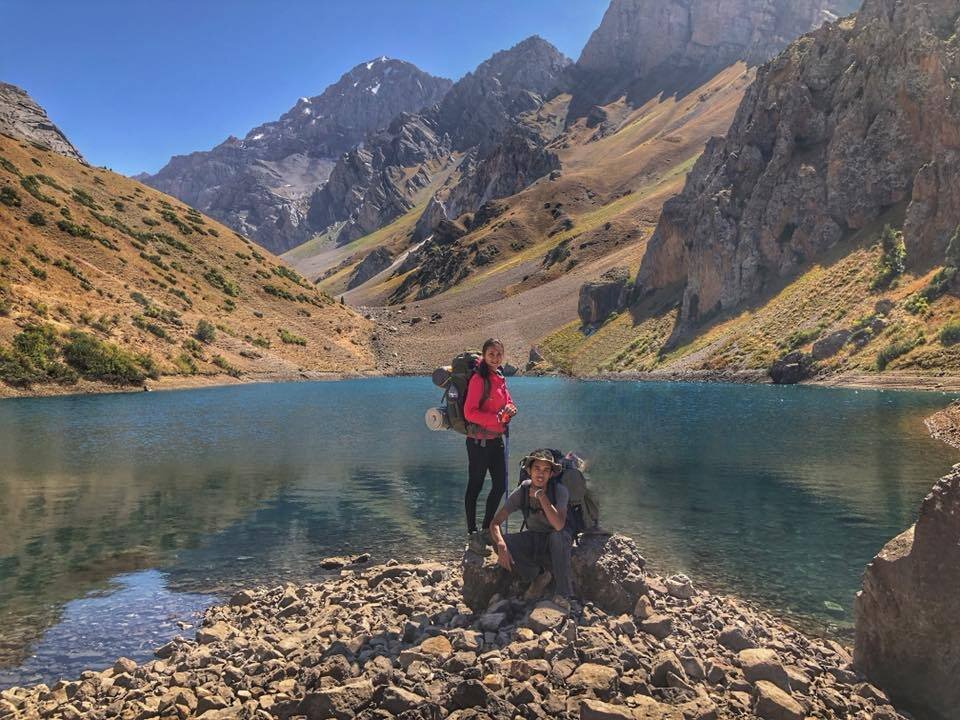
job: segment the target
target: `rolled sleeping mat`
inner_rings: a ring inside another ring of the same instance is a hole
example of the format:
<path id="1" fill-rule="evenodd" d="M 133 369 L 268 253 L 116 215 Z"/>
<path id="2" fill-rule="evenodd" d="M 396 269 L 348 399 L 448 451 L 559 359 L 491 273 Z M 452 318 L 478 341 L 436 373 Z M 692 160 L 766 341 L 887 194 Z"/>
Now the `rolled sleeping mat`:
<path id="1" fill-rule="evenodd" d="M 452 367 L 448 366 L 444 367 L 439 367 L 434 370 L 432 374 L 432 382 L 438 387 L 445 387 L 449 381 L 452 375 Z"/>
<path id="2" fill-rule="evenodd" d="M 425 422 L 428 428 L 432 431 L 440 431 L 450 429 L 451 427 L 447 413 L 446 408 L 431 408 L 426 411 L 425 416 Z"/>

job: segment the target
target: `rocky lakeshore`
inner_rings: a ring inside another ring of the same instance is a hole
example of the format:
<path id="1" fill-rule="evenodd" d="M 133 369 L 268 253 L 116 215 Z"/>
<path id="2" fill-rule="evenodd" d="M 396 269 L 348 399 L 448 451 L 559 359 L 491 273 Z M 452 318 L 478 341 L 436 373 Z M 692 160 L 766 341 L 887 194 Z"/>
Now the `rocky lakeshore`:
<path id="1" fill-rule="evenodd" d="M 461 566 L 424 562 L 346 567 L 337 578 L 318 584 L 239 591 L 225 605 L 209 608 L 194 639 L 177 638 L 156 651 L 157 660 L 140 665 L 123 657 L 107 670 L 83 672 L 78 680 L 0 691 L 0 718 L 201 718 L 414 719 L 521 718 L 582 718 L 586 720 L 661 720 L 852 718 L 887 720 L 902 718 L 883 693 L 855 672 L 847 649 L 831 641 L 809 637 L 769 615 L 732 598 L 701 592 L 683 575 L 664 578 L 647 572 L 635 543 L 621 536 L 590 536 L 574 550 L 574 580 L 582 599 L 569 612 L 545 599 L 518 597 L 490 558 L 466 554 Z"/>

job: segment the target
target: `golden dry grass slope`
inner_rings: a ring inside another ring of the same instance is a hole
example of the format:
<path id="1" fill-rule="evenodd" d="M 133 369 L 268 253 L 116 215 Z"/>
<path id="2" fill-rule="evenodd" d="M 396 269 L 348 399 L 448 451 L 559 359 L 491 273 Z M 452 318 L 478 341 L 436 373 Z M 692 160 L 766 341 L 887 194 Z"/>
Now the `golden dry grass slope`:
<path id="1" fill-rule="evenodd" d="M 312 279 L 326 275 L 321 286 L 339 295 L 352 270 L 373 247 L 386 245 L 398 259 L 392 267 L 345 294 L 348 303 L 363 306 L 397 330 L 386 335 L 383 342 L 403 359 L 405 372 L 428 369 L 467 344 L 482 341 L 481 335 L 501 335 L 516 356 L 548 334 L 576 319 L 579 285 L 616 266 L 638 267 L 648 238 L 657 222 L 663 202 L 678 191 L 709 136 L 725 133 L 753 73 L 741 64 L 731 66 L 691 93 L 656 97 L 636 108 L 621 100 L 604 108 L 605 121 L 590 128 L 583 119 L 563 130 L 570 96 L 561 94 L 524 121 L 539 128 L 561 160 L 562 170 L 558 177 L 541 179 L 516 195 L 497 201 L 500 213 L 443 250 L 451 260 L 449 271 L 432 278 L 416 279 L 417 269 L 398 274 L 401 251 L 408 249 L 418 209 L 369 236 L 342 247 L 328 261 L 312 247 L 293 250 L 284 257 Z"/>
<path id="2" fill-rule="evenodd" d="M 760 378 L 775 361 L 793 350 L 811 354 L 818 341 L 814 372 L 819 382 L 889 386 L 957 387 L 960 370 L 960 301 L 950 289 L 950 280 L 958 271 L 940 266 L 895 275 L 888 285 L 876 286 L 883 256 L 880 239 L 887 224 L 894 228 L 902 222 L 902 209 L 896 210 L 834 247 L 828 256 L 808 265 L 797 277 L 736 312 L 722 317 L 671 343 L 677 309 L 657 307 L 654 301 L 610 318 L 596 331 L 585 331 L 577 321 L 545 337 L 539 345 L 546 359 L 543 366 L 579 376 L 639 372 L 720 375 L 734 371 L 757 371 Z"/>
<path id="3" fill-rule="evenodd" d="M 170 197 L 106 170 L 93 168 L 19 139 L 0 135 L 0 395 L 88 391 L 153 384 L 167 385 L 252 379 L 275 379 L 372 370 L 371 324 L 321 292 L 286 265 L 227 228 Z"/>

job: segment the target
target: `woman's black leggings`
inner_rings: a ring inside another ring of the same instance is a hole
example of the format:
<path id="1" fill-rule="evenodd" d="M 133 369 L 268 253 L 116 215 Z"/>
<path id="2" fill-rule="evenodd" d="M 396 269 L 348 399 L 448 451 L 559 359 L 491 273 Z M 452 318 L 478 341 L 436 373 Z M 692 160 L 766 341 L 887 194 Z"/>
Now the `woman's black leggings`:
<path id="1" fill-rule="evenodd" d="M 488 469 L 492 480 L 492 486 L 486 500 L 485 512 L 481 529 L 487 529 L 492 521 L 506 490 L 507 476 L 507 465 L 505 444 L 502 437 L 485 441 L 467 438 L 466 442 L 469 462 L 469 479 L 465 497 L 465 503 L 468 532 L 477 531 L 476 514 L 476 506 Z"/>

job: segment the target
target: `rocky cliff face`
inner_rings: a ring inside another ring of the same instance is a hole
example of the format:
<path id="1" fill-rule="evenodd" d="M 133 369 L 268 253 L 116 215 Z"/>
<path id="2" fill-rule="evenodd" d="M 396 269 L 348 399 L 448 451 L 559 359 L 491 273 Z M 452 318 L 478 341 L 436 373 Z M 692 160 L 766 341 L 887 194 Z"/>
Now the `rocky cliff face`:
<path id="1" fill-rule="evenodd" d="M 243 140 L 232 137 L 210 151 L 174 157 L 162 170 L 144 180 L 147 184 L 175 196 L 249 236 L 272 251 L 284 250 L 307 239 L 308 226 L 305 220 L 310 194 L 328 179 L 338 157 L 364 140 L 368 133 L 386 126 L 399 114 L 414 111 L 436 103 L 450 89 L 451 81 L 432 76 L 403 61 L 380 58 L 358 65 L 315 98 L 300 98 L 295 106 L 277 120 L 252 129 Z"/>
<path id="2" fill-rule="evenodd" d="M 959 73 L 957 23 L 960 7 L 955 0 L 939 0 L 920 4 L 898 0 L 868 0 L 856 18 L 825 26 L 802 38 L 762 69 L 743 101 L 726 139 L 713 139 L 689 176 L 681 194 L 667 203 L 639 271 L 636 288 L 639 297 L 674 285 L 683 296 L 678 329 L 688 328 L 717 313 L 734 308 L 818 256 L 850 232 L 868 224 L 899 203 L 906 204 L 905 235 L 909 262 L 919 265 L 941 261 L 948 240 L 960 220 L 960 105 L 955 80 Z"/>
<path id="3" fill-rule="evenodd" d="M 754 65 L 767 61 L 795 38 L 822 23 L 825 4 L 822 0 L 618 0 L 613 0 L 582 52 L 575 69 L 576 91 L 571 113 L 577 118 L 595 104 L 604 104 L 626 91 L 671 91 L 695 86 L 721 69 L 739 61 Z"/>
<path id="4" fill-rule="evenodd" d="M 541 147 L 529 147 L 529 134 L 517 135 L 512 128 L 521 114 L 539 108 L 545 95 L 556 89 L 570 60 L 544 40 L 534 35 L 510 49 L 497 53 L 455 84 L 439 105 L 419 114 L 396 119 L 385 133 L 378 134 L 363 148 L 354 149 L 341 158 L 331 174 L 330 182 L 313 196 L 308 218 L 315 233 L 342 222 L 334 231 L 342 244 L 373 231 L 414 207 L 414 195 L 430 183 L 431 173 L 422 165 L 433 161 L 448 169 L 452 150 L 471 153 L 462 176 L 465 186 L 455 192 L 458 211 L 473 210 L 488 199 L 514 193 L 557 165 Z M 503 174 L 504 164 L 522 164 L 516 173 Z M 402 169 L 421 166 L 411 179 Z M 507 156 L 514 151 L 521 153 L 512 160 Z M 446 189 L 441 200 L 445 201 L 450 189 Z"/>
<path id="5" fill-rule="evenodd" d="M 17 86 L 0 82 L 0 132 L 48 147 L 55 152 L 70 158 L 84 162 L 83 157 L 47 115 L 46 111 L 41 107 L 24 91 Z"/>
<path id="6" fill-rule="evenodd" d="M 920 716 L 945 720 L 956 717 L 960 694 L 956 679 L 960 673 L 960 632 L 957 621 L 960 604 L 956 591 L 960 584 L 960 466 L 956 466 L 951 473 L 940 480 L 922 503 L 917 523 L 907 531 L 890 541 L 868 566 L 861 591 L 855 600 L 856 634 L 854 662 L 871 680 Z"/>

